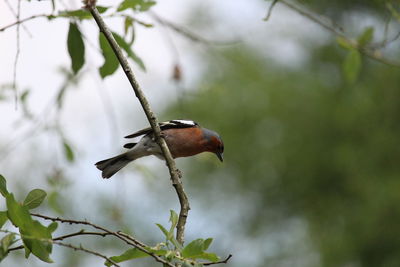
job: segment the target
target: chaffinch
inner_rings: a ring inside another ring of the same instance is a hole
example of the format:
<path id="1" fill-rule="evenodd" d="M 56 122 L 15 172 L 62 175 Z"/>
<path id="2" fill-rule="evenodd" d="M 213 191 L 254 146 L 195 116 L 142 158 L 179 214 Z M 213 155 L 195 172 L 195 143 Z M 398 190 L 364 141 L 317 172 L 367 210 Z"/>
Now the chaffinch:
<path id="1" fill-rule="evenodd" d="M 196 122 L 189 120 L 173 120 L 159 123 L 161 130 L 161 134 L 168 146 L 173 158 L 186 157 L 198 154 L 204 152 L 210 152 L 215 153 L 221 162 L 223 161 L 223 154 L 224 148 L 223 141 L 217 133 L 211 130 L 202 127 Z M 164 159 L 161 149 L 155 140 L 152 128 L 150 127 L 138 131 L 124 138 L 133 138 L 145 135 L 136 143 L 128 143 L 123 146 L 130 150 L 117 156 L 100 161 L 95 164 L 98 169 L 102 171 L 102 178 L 109 178 L 132 161 L 145 156 L 153 155 L 161 159 Z"/>

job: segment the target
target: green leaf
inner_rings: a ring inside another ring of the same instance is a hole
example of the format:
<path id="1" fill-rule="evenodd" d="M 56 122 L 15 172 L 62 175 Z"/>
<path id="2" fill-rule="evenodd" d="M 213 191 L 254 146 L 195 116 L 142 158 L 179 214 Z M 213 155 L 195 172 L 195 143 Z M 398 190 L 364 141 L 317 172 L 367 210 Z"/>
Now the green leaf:
<path id="1" fill-rule="evenodd" d="M 133 43 L 135 39 L 135 31 L 134 22 L 135 20 L 131 17 L 127 16 L 125 19 L 124 24 L 124 38 L 127 39 L 128 37 L 128 33 L 130 28 L 131 30 L 131 37 L 129 42 L 127 43 L 131 46 Z"/>
<path id="2" fill-rule="evenodd" d="M 37 221 L 32 219 L 27 206 L 22 205 L 15 201 L 13 194 L 9 194 L 6 198 L 6 202 L 8 210 L 7 213 L 8 217 L 15 226 L 18 227 L 21 234 L 21 237 L 26 247 L 26 258 L 30 252 L 36 256 L 43 261 L 48 262 L 53 262 L 49 257 L 52 250 L 51 235 L 50 230 L 46 227 L 42 225 Z"/>
<path id="3" fill-rule="evenodd" d="M 162 225 L 157 223 L 156 225 L 157 225 L 162 232 L 163 232 L 167 239 L 168 239 L 169 233 Z"/>
<path id="4" fill-rule="evenodd" d="M 156 224 L 159 228 L 164 234 L 165 235 L 167 240 L 171 241 L 172 244 L 179 250 L 183 249 L 182 248 L 181 244 L 177 241 L 173 235 L 173 229 L 172 227 L 172 231 L 167 231 L 167 229 L 160 224 Z"/>
<path id="5" fill-rule="evenodd" d="M 176 248 L 180 251 L 182 250 L 182 245 L 177 241 L 173 235 L 171 235 L 169 239 Z"/>
<path id="6" fill-rule="evenodd" d="M 23 206 L 17 202 L 14 198 L 13 194 L 9 194 L 6 198 L 7 211 L 7 215 L 10 220 L 13 224 L 15 226 L 19 228 L 23 228 L 32 223 L 32 219 L 28 209 L 26 206 Z"/>
<path id="7" fill-rule="evenodd" d="M 171 227 L 169 232 L 170 234 L 172 233 L 173 235 L 174 230 L 178 223 L 178 218 L 179 218 L 177 213 L 175 211 L 171 210 L 170 211 L 170 217 L 169 221 L 171 222 Z"/>
<path id="8" fill-rule="evenodd" d="M 135 248 L 134 248 L 126 250 L 123 254 L 122 254 L 118 256 L 114 256 L 110 257 L 110 259 L 117 263 L 134 259 L 141 258 L 149 256 L 149 255 L 142 251 Z M 109 262 L 107 260 L 104 264 L 107 266 L 111 266 L 113 265 Z"/>
<path id="9" fill-rule="evenodd" d="M 170 230 L 169 230 L 167 239 L 171 241 L 177 248 L 181 248 L 178 244 L 177 246 L 178 242 L 174 239 L 174 231 L 176 226 L 178 222 L 178 215 L 175 211 L 171 210 L 170 211 L 170 217 L 169 222 L 170 220 L 171 224 Z"/>
<path id="10" fill-rule="evenodd" d="M 187 258 L 194 259 L 200 259 L 207 260 L 212 262 L 216 262 L 220 260 L 220 256 L 219 258 L 215 253 L 210 253 L 204 252 L 199 254 L 193 255 L 190 257 Z M 197 265 L 192 265 L 195 266 L 199 266 Z M 202 266 L 204 265 L 199 265 Z"/>
<path id="11" fill-rule="evenodd" d="M 34 220 L 31 224 L 25 226 L 23 229 L 21 227 L 20 231 L 23 242 L 28 249 L 37 257 L 43 261 L 49 263 L 53 262 L 49 256 L 52 251 L 52 244 L 51 240 L 52 238 L 50 229 L 49 229 L 38 222 L 38 221 Z"/>
<path id="12" fill-rule="evenodd" d="M 3 252 L 7 252 L 8 248 L 14 243 L 16 242 L 15 236 L 17 235 L 14 233 L 10 233 L 3 237 L 0 242 L 1 248 L 5 251 Z"/>
<path id="13" fill-rule="evenodd" d="M 74 160 L 74 153 L 72 149 L 68 143 L 64 140 L 63 142 L 64 152 L 66 158 L 69 162 L 73 162 Z"/>
<path id="14" fill-rule="evenodd" d="M 59 17 L 73 17 L 80 20 L 87 19 L 92 19 L 92 16 L 90 12 L 84 9 L 76 9 L 78 10 L 67 11 L 63 11 L 58 14 Z M 96 6 L 100 14 L 106 12 L 109 7 L 100 6 Z"/>
<path id="15" fill-rule="evenodd" d="M 214 262 L 216 262 L 220 260 L 220 258 L 214 253 L 209 253 L 205 252 L 201 254 L 196 258 L 198 258 L 211 261 Z"/>
<path id="16" fill-rule="evenodd" d="M 58 224 L 57 222 L 53 222 L 49 224 L 48 227 L 47 227 L 50 232 L 51 233 L 52 233 L 58 228 Z"/>
<path id="17" fill-rule="evenodd" d="M 0 263 L 8 254 L 8 252 L 3 250 L 0 245 Z"/>
<path id="18" fill-rule="evenodd" d="M 134 11 L 138 11 L 143 12 L 149 10 L 152 6 L 156 4 L 156 2 L 151 0 L 124 0 L 120 5 L 117 10 L 118 11 L 122 11 L 127 9 L 130 8 Z"/>
<path id="19" fill-rule="evenodd" d="M 71 60 L 71 65 L 72 69 L 75 74 L 81 69 L 84 64 L 85 60 L 85 48 L 81 33 L 76 23 L 71 22 L 69 28 L 68 36 L 67 41 L 68 50 Z"/>
<path id="20" fill-rule="evenodd" d="M 47 194 L 44 190 L 40 189 L 35 189 L 31 191 L 30 191 L 24 201 L 23 204 L 25 206 L 29 209 L 33 209 L 37 207 L 42 203 L 45 198 Z"/>
<path id="21" fill-rule="evenodd" d="M 103 65 L 99 68 L 100 76 L 103 78 L 112 74 L 117 70 L 118 66 L 118 61 L 113 51 L 105 37 L 102 33 L 99 34 L 99 38 L 100 48 L 101 48 L 104 59 L 105 60 Z"/>
<path id="22" fill-rule="evenodd" d="M 196 239 L 191 242 L 186 246 L 183 248 L 182 252 L 182 256 L 186 258 L 196 258 L 193 256 L 196 256 L 202 254 L 204 251 L 204 239 Z"/>
<path id="23" fill-rule="evenodd" d="M 39 258 L 41 260 L 48 263 L 53 263 L 53 260 L 50 258 L 51 248 L 49 252 L 49 247 L 53 246 L 52 245 L 51 242 L 49 242 L 38 240 L 34 240 L 32 243 L 32 251 L 31 249 L 32 254 Z"/>
<path id="24" fill-rule="evenodd" d="M 0 242 L 0 263 L 8 254 L 8 248 L 13 244 L 16 242 L 15 235 L 14 233 L 10 233 L 3 237 L 1 241 Z"/>
<path id="25" fill-rule="evenodd" d="M 203 246 L 204 250 L 207 250 L 212 242 L 213 240 L 213 238 L 209 238 L 205 240 Z"/>
<path id="26" fill-rule="evenodd" d="M 26 90 L 21 94 L 20 98 L 22 102 L 26 102 L 27 99 L 30 92 L 29 90 Z"/>
<path id="27" fill-rule="evenodd" d="M 361 66 L 361 56 L 359 52 L 357 50 L 353 49 L 347 55 L 343 64 L 343 69 L 344 75 L 347 81 L 351 83 L 355 82 L 357 79 L 360 72 Z"/>
<path id="28" fill-rule="evenodd" d="M 3 197 L 5 197 L 9 194 L 7 190 L 6 184 L 6 180 L 1 174 L 0 177 L 0 192 Z"/>
<path id="29" fill-rule="evenodd" d="M 29 250 L 30 249 L 25 246 L 24 247 L 25 253 L 25 258 L 28 259 L 31 253 L 31 251 Z"/>
<path id="30" fill-rule="evenodd" d="M 212 241 L 212 237 L 205 240 L 203 239 L 197 239 L 189 243 L 182 251 L 182 255 L 184 258 L 199 259 L 203 259 L 215 262 L 219 260 L 219 258 L 216 254 L 212 253 L 208 253 L 204 251 L 208 249 L 208 248 Z"/>
<path id="31" fill-rule="evenodd" d="M 37 221 L 32 219 L 32 218 L 27 207 L 20 204 L 15 200 L 13 194 L 9 194 L 6 198 L 7 212 L 8 217 L 13 224 L 18 227 L 21 234 L 21 237 L 26 248 L 25 252 L 25 256 L 28 257 L 30 252 L 43 261 L 51 263 L 52 261 L 49 257 L 52 250 L 51 235 L 50 230 L 46 227 L 42 225 Z"/>
<path id="32" fill-rule="evenodd" d="M 7 215 L 7 211 L 0 211 L 0 229 L 2 228 L 8 219 Z"/>
<path id="33" fill-rule="evenodd" d="M 124 21 L 124 31 L 125 37 L 128 33 L 129 28 L 132 28 L 133 26 L 133 18 L 132 18 L 128 16 L 127 16 Z"/>
<path id="34" fill-rule="evenodd" d="M 341 37 L 337 37 L 336 40 L 339 45 L 340 46 L 345 49 L 348 50 L 353 50 L 354 48 L 353 46 L 348 39 Z"/>
<path id="35" fill-rule="evenodd" d="M 145 248 L 150 252 L 154 253 L 156 255 L 161 256 L 165 256 L 168 252 L 167 250 L 161 249 L 156 249 L 148 247 Z"/>
<path id="36" fill-rule="evenodd" d="M 358 45 L 362 47 L 363 47 L 369 44 L 373 39 L 374 32 L 374 28 L 372 27 L 367 27 L 363 32 L 358 38 Z"/>
<path id="37" fill-rule="evenodd" d="M 113 31 L 113 35 L 116 41 L 121 48 L 127 53 L 128 57 L 130 57 L 143 71 L 147 71 L 143 62 L 132 50 L 130 46 L 121 36 L 114 32 Z"/>

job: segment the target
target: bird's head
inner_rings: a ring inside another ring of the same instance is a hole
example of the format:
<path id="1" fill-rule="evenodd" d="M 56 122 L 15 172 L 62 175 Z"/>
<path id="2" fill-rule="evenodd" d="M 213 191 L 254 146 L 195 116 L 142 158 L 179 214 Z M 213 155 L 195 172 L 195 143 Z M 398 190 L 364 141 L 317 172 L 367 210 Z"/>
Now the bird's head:
<path id="1" fill-rule="evenodd" d="M 206 143 L 207 151 L 211 152 L 217 155 L 217 156 L 221 162 L 223 162 L 223 158 L 224 146 L 223 142 L 220 136 L 215 132 L 208 129 L 203 128 L 203 132 L 205 140 L 207 140 Z"/>

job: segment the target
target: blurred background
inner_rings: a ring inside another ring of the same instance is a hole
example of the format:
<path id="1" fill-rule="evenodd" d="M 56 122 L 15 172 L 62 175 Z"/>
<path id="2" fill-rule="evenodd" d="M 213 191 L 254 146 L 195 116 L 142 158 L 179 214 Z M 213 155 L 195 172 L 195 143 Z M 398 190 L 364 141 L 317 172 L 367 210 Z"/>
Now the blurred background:
<path id="1" fill-rule="evenodd" d="M 186 231 L 186 240 L 214 237 L 210 250 L 223 257 L 234 254 L 227 266 L 297 266 L 390 267 L 400 266 L 400 145 L 400 68 L 379 62 L 359 52 L 375 50 L 374 56 L 399 63 L 399 2 L 378 0 L 362 1 L 318 1 L 308 0 L 289 2 L 354 40 L 369 46 L 358 50 L 310 18 L 279 1 L 274 6 L 269 19 L 264 21 L 272 1 L 183 1 L 166 0 L 158 2 L 150 11 L 134 15 L 153 27 L 135 26 L 135 40 L 132 48 L 148 69 L 144 72 L 132 61 L 133 69 L 159 120 L 192 119 L 220 134 L 225 142 L 224 164 L 220 163 L 214 155 L 206 153 L 177 161 L 191 205 Z M 7 178 L 8 186 L 20 200 L 34 187 L 48 191 L 48 202 L 38 212 L 54 216 L 88 220 L 115 230 L 124 229 L 148 244 L 155 244 L 164 238 L 155 223 L 168 225 L 169 209 L 179 210 L 178 201 L 164 163 L 153 157 L 138 160 L 109 180 L 103 180 L 93 163 L 122 152 L 123 137 L 149 124 L 121 69 L 102 80 L 97 72 L 103 61 L 97 41 L 98 29 L 92 20 L 78 23 L 85 39 L 86 63 L 77 76 L 72 75 L 66 44 L 69 20 L 39 18 L 25 23 L 20 29 L 20 48 L 17 49 L 16 26 L 0 33 L 0 173 Z M 103 259 L 55 246 L 52 266 L 101 266 Z M 109 238 L 89 238 L 70 241 L 112 256 L 123 252 L 123 245 Z M 48 14 L 53 10 L 49 1 L 21 1 L 21 19 L 36 14 Z M 46 264 L 33 257 L 26 260 L 21 250 L 13 253 L 2 262 L 5 266 L 42 266 Z M 15 21 L 16 2 L 0 0 L 0 28 Z M 81 1 L 56 1 L 56 10 L 79 9 Z M 107 22 L 114 31 L 123 32 L 123 20 L 111 17 Z M 142 259 L 121 266 L 159 266 L 151 259 Z M 18 102 L 12 85 L 15 74 Z M 183 33 L 175 30 L 166 21 L 179 26 Z M 102 5 L 115 5 L 113 1 L 98 1 Z M 74 227 L 62 225 L 60 231 L 69 231 Z M 17 72 L 14 73 L 15 58 L 18 50 Z M 361 36 L 372 27 L 374 34 Z M 199 38 L 190 38 L 192 32 Z"/>

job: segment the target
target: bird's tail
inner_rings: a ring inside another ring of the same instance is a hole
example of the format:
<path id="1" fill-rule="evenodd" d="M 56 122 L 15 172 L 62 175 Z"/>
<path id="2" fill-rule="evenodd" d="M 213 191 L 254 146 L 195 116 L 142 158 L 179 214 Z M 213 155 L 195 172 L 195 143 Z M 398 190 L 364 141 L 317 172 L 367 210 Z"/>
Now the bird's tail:
<path id="1" fill-rule="evenodd" d="M 128 157 L 127 153 L 124 153 L 117 156 L 97 162 L 95 164 L 98 169 L 102 171 L 102 177 L 105 178 L 109 178 L 112 176 L 124 167 L 134 159 Z"/>

